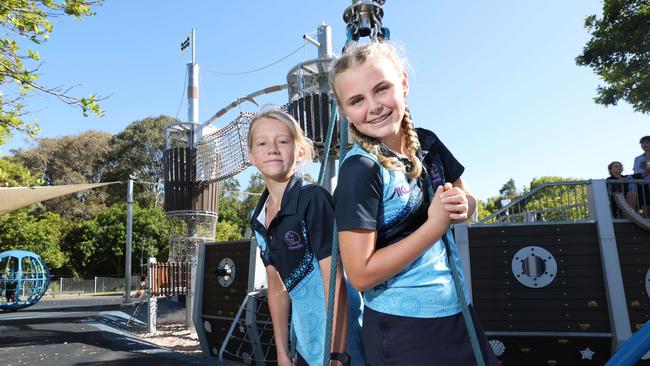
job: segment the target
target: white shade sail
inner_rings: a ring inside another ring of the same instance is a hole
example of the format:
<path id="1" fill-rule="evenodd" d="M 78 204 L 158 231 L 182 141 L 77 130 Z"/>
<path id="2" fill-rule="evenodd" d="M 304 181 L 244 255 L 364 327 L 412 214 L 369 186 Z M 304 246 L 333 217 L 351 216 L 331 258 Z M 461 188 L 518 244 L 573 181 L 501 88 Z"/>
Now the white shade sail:
<path id="1" fill-rule="evenodd" d="M 0 188 L 0 214 L 6 213 L 36 203 L 65 195 L 121 182 L 104 182 L 106 183 L 83 184 L 58 185 L 54 186 L 17 187 L 6 187 Z"/>

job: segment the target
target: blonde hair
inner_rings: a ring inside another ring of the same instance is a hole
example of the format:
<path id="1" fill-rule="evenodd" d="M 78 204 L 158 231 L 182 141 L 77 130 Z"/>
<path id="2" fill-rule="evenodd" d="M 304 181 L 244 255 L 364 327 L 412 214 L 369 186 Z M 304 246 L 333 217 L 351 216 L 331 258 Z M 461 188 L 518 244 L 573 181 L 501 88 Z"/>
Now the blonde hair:
<path id="1" fill-rule="evenodd" d="M 363 134 L 350 123 L 350 129 L 353 139 L 366 151 L 375 155 L 383 166 L 390 170 L 405 171 L 406 176 L 410 179 L 419 177 L 422 172 L 422 164 L 416 153 L 420 146 L 418 138 L 411 117 L 408 107 L 407 106 L 401 123 L 401 128 L 403 132 L 409 160 L 413 166 L 412 171 L 406 171 L 405 167 L 397 158 L 387 156 L 381 153 L 379 142 Z M 401 58 L 398 53 L 396 47 L 389 43 L 385 42 L 373 42 L 369 44 L 348 49 L 337 59 L 333 63 L 329 73 L 329 80 L 331 88 L 338 100 L 335 81 L 338 75 L 354 67 L 360 66 L 366 63 L 384 58 L 393 64 L 400 75 L 404 73 L 406 66 L 405 59 Z"/>
<path id="2" fill-rule="evenodd" d="M 253 140 L 253 131 L 255 126 L 260 119 L 268 118 L 276 120 L 286 125 L 289 129 L 294 142 L 297 148 L 302 148 L 304 151 L 304 161 L 312 161 L 314 154 L 314 150 L 313 143 L 310 139 L 306 137 L 303 131 L 295 119 L 289 114 L 283 111 L 279 108 L 275 106 L 263 106 L 251 119 L 247 136 L 247 143 L 249 151 L 252 150 Z"/>

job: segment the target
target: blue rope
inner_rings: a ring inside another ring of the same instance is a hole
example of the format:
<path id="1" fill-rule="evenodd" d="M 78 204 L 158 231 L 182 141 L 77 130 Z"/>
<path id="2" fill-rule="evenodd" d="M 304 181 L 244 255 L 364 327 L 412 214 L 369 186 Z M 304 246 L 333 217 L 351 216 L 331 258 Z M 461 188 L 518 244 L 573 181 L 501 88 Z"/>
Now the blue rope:
<path id="1" fill-rule="evenodd" d="M 476 362 L 478 366 L 485 366 L 485 364 L 479 343 L 478 338 L 467 303 L 467 301 L 463 287 L 460 281 L 460 274 L 452 255 L 452 248 L 449 242 L 450 229 L 449 228 L 441 238 L 445 246 L 447 257 L 452 274 L 455 290 L 461 306 L 461 309 L 468 333 Z M 430 180 L 427 178 L 427 188 L 432 201 L 434 197 L 433 187 Z"/>
<path id="2" fill-rule="evenodd" d="M 461 308 L 466 325 L 476 361 L 478 366 L 484 366 L 485 364 L 475 328 L 469 310 L 459 275 L 458 269 L 452 256 L 451 249 L 452 249 L 448 242 L 447 238 L 445 233 L 443 241 L 445 245 L 454 283 L 459 300 L 461 303 Z"/>
<path id="3" fill-rule="evenodd" d="M 329 153 L 331 146 L 332 137 L 335 123 L 337 116 L 337 109 L 335 103 L 330 103 L 330 119 L 328 123 L 328 128 L 325 142 L 323 148 L 323 154 L 321 158 L 320 164 L 321 164 L 318 177 L 317 184 L 320 186 L 322 186 L 327 164 L 329 157 Z"/>
<path id="4" fill-rule="evenodd" d="M 323 365 L 329 365 L 330 361 L 330 353 L 332 338 L 333 316 L 336 285 L 337 270 L 339 258 L 338 232 L 335 224 L 334 224 L 332 236 L 333 240 L 332 244 L 332 248 L 329 283 L 328 301 L 327 306 L 325 345 Z M 321 186 L 326 168 L 334 127 L 337 117 L 337 109 L 335 103 L 331 103 L 330 119 L 327 134 L 326 141 L 324 146 L 318 183 Z M 342 160 L 343 159 L 339 159 L 339 167 Z M 342 135 L 344 129 L 341 127 Z"/>

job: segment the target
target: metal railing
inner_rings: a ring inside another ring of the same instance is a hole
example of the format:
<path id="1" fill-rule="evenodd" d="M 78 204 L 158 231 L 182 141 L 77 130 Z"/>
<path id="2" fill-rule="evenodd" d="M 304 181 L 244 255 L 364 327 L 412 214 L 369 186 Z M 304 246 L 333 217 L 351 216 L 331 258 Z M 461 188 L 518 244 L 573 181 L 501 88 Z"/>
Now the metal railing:
<path id="1" fill-rule="evenodd" d="M 124 290 L 125 282 L 124 277 L 107 277 L 97 276 L 91 279 L 75 278 L 67 278 L 63 277 L 57 278 L 53 278 L 47 293 L 95 293 L 118 292 L 123 292 Z M 131 276 L 131 290 L 137 290 L 140 282 L 140 276 Z"/>
<path id="2" fill-rule="evenodd" d="M 191 262 L 186 262 L 150 263 L 150 274 L 152 277 L 152 281 L 151 296 L 164 296 L 187 295 L 190 289 Z"/>
<path id="3" fill-rule="evenodd" d="M 619 180 L 607 179 L 607 187 L 609 195 L 612 214 L 613 219 L 626 219 L 624 212 L 612 198 L 612 194 L 616 192 L 622 192 L 628 205 L 637 213 L 646 219 L 650 219 L 650 180 L 634 179 L 623 179 Z"/>
<path id="4" fill-rule="evenodd" d="M 557 182 L 545 183 L 537 187 L 528 193 L 516 199 L 493 214 L 479 221 L 478 224 L 517 223 L 546 222 L 577 222 L 589 220 L 588 193 L 590 181 L 568 181 L 566 182 Z"/>

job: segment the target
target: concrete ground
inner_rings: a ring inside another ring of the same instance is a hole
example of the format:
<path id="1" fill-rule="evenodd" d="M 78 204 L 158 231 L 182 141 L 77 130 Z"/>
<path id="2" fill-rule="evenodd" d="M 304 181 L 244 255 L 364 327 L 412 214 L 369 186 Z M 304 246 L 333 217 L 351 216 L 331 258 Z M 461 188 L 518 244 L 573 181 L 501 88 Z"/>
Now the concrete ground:
<path id="1" fill-rule="evenodd" d="M 136 304 L 124 305 L 121 296 L 76 297 L 44 299 L 32 307 L 14 312 L 0 312 L 0 365 L 45 365 L 51 366 L 86 365 L 136 365 L 150 366 L 153 362 L 156 366 L 173 365 L 236 365 L 233 363 L 220 363 L 213 359 L 185 355 L 159 346 L 141 339 L 128 330 L 133 326 L 143 326 L 142 320 L 146 317 L 146 304 L 139 309 Z M 167 301 L 159 301 L 159 318 L 160 322 L 184 320 L 184 305 Z M 135 320 L 131 314 L 138 310 Z"/>

